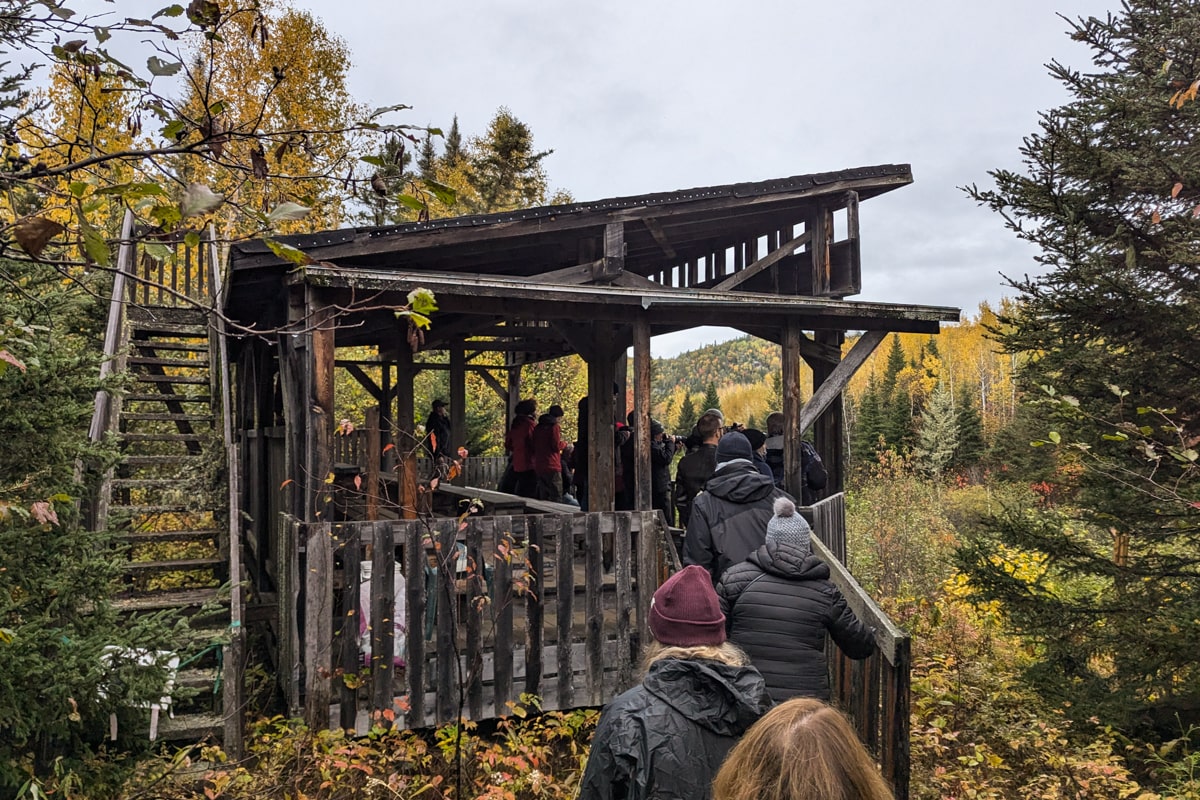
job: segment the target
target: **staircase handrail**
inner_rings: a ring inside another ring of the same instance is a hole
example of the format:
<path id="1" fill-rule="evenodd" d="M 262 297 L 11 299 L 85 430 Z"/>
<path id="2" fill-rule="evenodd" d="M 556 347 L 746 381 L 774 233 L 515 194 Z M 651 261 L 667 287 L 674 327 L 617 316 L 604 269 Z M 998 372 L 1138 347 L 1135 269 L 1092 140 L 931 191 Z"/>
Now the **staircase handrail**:
<path id="1" fill-rule="evenodd" d="M 105 379 L 114 372 L 114 364 L 125 344 L 124 321 L 124 312 L 126 304 L 126 284 L 134 263 L 134 244 L 132 239 L 134 219 L 132 212 L 127 210 L 122 223 L 119 247 L 103 347 L 103 360 L 100 366 L 100 381 Z M 102 388 L 96 392 L 95 407 L 89 431 L 89 441 L 98 442 L 112 425 L 110 393 Z"/>
<path id="2" fill-rule="evenodd" d="M 245 654 L 245 632 L 242 619 L 243 599 L 241 580 L 241 526 L 238 446 L 233 436 L 231 397 L 226 324 L 223 312 L 227 287 L 224 283 L 214 227 L 209 225 L 205 244 L 211 291 L 210 327 L 215 335 L 211 337 L 216 356 L 212 377 L 218 384 L 228 483 L 228 516 L 230 599 L 230 642 L 226 649 L 225 664 L 229 672 L 223 696 L 224 748 L 232 758 L 241 758 L 243 746 L 241 718 L 243 700 L 241 669 Z"/>

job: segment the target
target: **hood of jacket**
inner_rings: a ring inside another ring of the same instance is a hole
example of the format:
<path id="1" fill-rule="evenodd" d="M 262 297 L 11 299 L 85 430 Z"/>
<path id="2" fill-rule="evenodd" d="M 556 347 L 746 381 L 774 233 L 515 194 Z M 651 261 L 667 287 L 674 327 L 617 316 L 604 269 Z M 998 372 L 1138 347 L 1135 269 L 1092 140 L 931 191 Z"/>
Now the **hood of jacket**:
<path id="1" fill-rule="evenodd" d="M 722 736 L 739 737 L 772 706 L 762 675 L 752 667 L 738 667 L 711 660 L 671 659 L 654 661 L 642 683 L 648 691 L 696 724 Z"/>
<path id="2" fill-rule="evenodd" d="M 714 473 L 705 486 L 705 490 L 716 497 L 735 503 L 744 504 L 758 501 L 770 495 L 775 488 L 773 481 L 762 473 L 751 461 L 739 459 L 728 463 Z"/>
<path id="3" fill-rule="evenodd" d="M 765 572 L 794 580 L 815 580 L 828 579 L 830 575 L 829 567 L 822 559 L 812 553 L 787 542 L 768 541 L 748 556 L 747 560 Z"/>

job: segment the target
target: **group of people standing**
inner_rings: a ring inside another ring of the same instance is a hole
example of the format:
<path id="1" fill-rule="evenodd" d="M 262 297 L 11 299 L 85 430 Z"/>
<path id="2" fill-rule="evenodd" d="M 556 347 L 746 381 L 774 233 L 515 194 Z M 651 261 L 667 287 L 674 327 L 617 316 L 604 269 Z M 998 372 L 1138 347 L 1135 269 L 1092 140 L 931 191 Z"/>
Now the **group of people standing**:
<path id="1" fill-rule="evenodd" d="M 858 620 L 830 578 L 829 566 L 812 551 L 811 530 L 790 496 L 775 484 L 773 473 L 760 469 L 751 440 L 740 431 L 710 431 L 714 421 L 702 419 L 713 462 L 712 472 L 690 502 L 683 557 L 686 566 L 655 591 L 647 620 L 655 641 L 648 651 L 644 681 L 612 701 L 602 712 L 582 782 L 580 800 L 628 798 L 712 798 L 716 800 L 852 798 L 887 800 L 893 796 L 847 719 L 827 704 L 830 696 L 824 645 L 827 633 L 849 658 L 867 658 L 875 649 L 874 631 Z"/>

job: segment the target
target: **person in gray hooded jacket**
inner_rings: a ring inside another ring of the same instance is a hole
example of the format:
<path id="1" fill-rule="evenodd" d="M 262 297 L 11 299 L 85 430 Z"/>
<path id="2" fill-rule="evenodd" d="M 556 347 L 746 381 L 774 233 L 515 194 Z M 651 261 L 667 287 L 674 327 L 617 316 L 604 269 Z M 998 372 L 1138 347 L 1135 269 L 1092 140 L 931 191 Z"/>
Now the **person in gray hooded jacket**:
<path id="1" fill-rule="evenodd" d="M 693 500 L 684 542 L 683 563 L 702 565 L 710 574 L 714 585 L 729 566 L 742 562 L 765 541 L 767 523 L 771 518 L 775 499 L 791 496 L 775 486 L 771 478 L 761 473 L 752 461 L 753 451 L 747 438 L 739 432 L 730 432 L 721 437 L 716 450 L 717 468 L 701 493 Z"/>
<path id="2" fill-rule="evenodd" d="M 840 649 L 851 659 L 863 659 L 875 652 L 874 632 L 857 618 L 836 586 L 831 583 L 829 566 L 811 550 L 811 529 L 789 498 L 775 500 L 775 514 L 768 523 L 765 542 L 744 561 L 726 571 L 716 589 L 729 630 L 730 640 L 744 650 L 764 677 L 773 699 L 778 703 L 797 696 L 814 697 L 827 702 L 830 698 L 825 647 L 827 631 Z"/>

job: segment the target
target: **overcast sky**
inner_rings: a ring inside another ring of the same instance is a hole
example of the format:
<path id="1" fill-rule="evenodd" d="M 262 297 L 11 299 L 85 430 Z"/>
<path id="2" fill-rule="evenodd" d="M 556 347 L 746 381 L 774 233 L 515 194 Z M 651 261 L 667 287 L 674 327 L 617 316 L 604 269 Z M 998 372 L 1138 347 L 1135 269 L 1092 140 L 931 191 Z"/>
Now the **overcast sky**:
<path id="1" fill-rule="evenodd" d="M 1007 0 L 999 2 L 860 0 L 836 4 L 785 0 L 743 3 L 669 0 L 634 3 L 567 3 L 532 0 L 417 2 L 386 0 L 300 0 L 350 45 L 354 63 L 349 86 L 358 99 L 373 106 L 409 103 L 411 122 L 446 127 L 457 113 L 463 133 L 481 133 L 500 104 L 532 127 L 537 147 L 555 152 L 544 162 L 553 187 L 566 189 L 581 201 L 891 163 L 911 163 L 914 184 L 862 204 L 863 294 L 853 299 L 954 306 L 969 312 L 1006 294 L 1000 274 L 1020 275 L 1033 270 L 1032 251 L 1004 230 L 997 215 L 975 206 L 957 187 L 988 183 L 988 169 L 1019 166 L 1020 139 L 1037 128 L 1037 112 L 1065 102 L 1066 95 L 1043 67 L 1051 59 L 1086 68 L 1087 52 L 1064 33 L 1068 25 L 1057 16 L 1101 15 L 1118 4 L 1101 0 Z M 654 355 L 668 355 L 725 337 L 712 330 L 655 339 Z"/>

